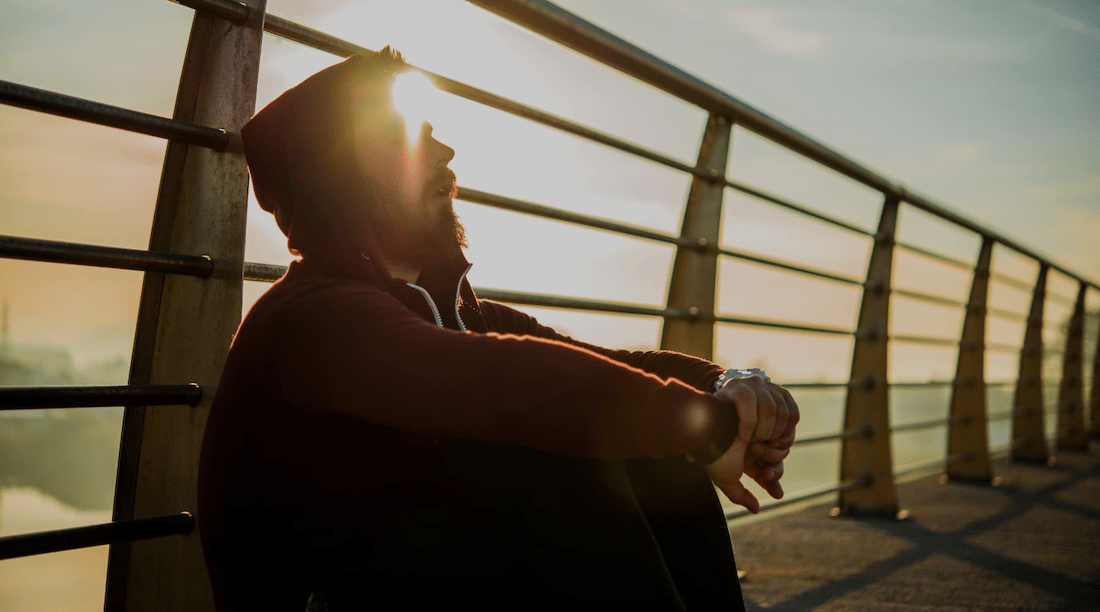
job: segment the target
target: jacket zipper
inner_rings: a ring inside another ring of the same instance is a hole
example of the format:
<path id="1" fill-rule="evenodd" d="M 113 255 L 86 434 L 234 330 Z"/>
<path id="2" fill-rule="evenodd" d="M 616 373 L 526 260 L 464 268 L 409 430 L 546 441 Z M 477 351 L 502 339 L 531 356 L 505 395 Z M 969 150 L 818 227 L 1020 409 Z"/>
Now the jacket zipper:
<path id="1" fill-rule="evenodd" d="M 430 308 L 436 324 L 440 328 L 444 327 L 439 311 L 434 301 L 426 289 L 412 283 L 407 283 L 408 286 L 420 292 L 427 302 Z"/>
<path id="2" fill-rule="evenodd" d="M 459 305 L 461 286 L 466 276 L 472 267 L 472 264 L 468 264 L 466 268 L 459 277 L 456 290 L 454 308 L 456 318 L 459 328 L 462 332 L 466 332 L 467 329 L 459 313 Z"/>
<path id="3" fill-rule="evenodd" d="M 430 308 L 437 326 L 443 329 L 444 325 L 440 313 L 436 304 L 428 291 L 421 287 L 413 283 L 407 283 L 408 286 L 420 292 L 427 302 Z M 455 296 L 454 309 L 456 320 L 460 331 L 466 332 L 467 329 L 459 313 L 459 306 L 461 287 L 462 283 L 472 266 L 470 263 L 459 277 Z"/>

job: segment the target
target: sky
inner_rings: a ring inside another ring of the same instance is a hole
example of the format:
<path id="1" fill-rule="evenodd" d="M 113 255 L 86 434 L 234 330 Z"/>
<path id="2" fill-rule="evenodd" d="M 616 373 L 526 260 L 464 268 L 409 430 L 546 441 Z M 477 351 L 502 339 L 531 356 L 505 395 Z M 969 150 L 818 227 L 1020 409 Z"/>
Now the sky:
<path id="1" fill-rule="evenodd" d="M 825 7 L 813 2 L 567 0 L 560 5 L 914 190 L 1097 281 L 1100 277 L 1100 71 L 1100 9 L 1095 2 L 837 1 Z M 269 12 L 374 48 L 392 43 L 418 65 L 641 144 L 689 163 L 694 161 L 705 117 L 703 111 L 596 64 L 460 0 L 341 2 L 270 0 Z M 147 242 L 163 147 L 161 140 L 0 106 L 0 233 L 142 248 Z M 0 78 L 162 115 L 170 113 L 191 12 L 167 1 L 117 0 L 89 5 L 53 1 L 9 0 L 0 11 Z M 453 166 L 463 186 L 677 233 L 689 182 L 680 173 L 443 95 L 434 122 L 438 137 L 458 150 Z M 673 251 L 664 246 L 459 203 L 457 207 L 470 233 L 475 285 L 661 306 Z M 0 296 L 10 302 L 12 341 L 70 345 L 81 363 L 127 354 L 141 277 L 136 273 L 0 261 Z M 856 277 L 864 275 L 868 242 L 727 190 L 723 244 Z M 882 196 L 735 128 L 729 176 L 872 230 Z M 727 259 L 721 266 L 719 312 L 851 327 L 855 324 L 858 293 Z M 717 357 L 737 361 L 763 360 L 792 378 L 845 376 L 851 341 L 780 333 L 758 342 L 759 330 L 720 326 Z M 656 320 L 537 310 L 539 317 L 583 338 L 612 345 L 652 345 L 660 333 Z M 259 105 L 338 58 L 267 36 L 259 88 Z M 979 241 L 906 206 L 899 226 L 899 237 L 971 261 Z M 965 299 L 969 275 L 899 252 L 895 284 Z M 956 336 L 961 320 L 956 313 L 895 299 L 894 332 Z M 249 260 L 283 263 L 291 259 L 273 221 L 251 204 L 247 247 Z M 997 268 L 1030 282 L 1035 268 L 998 249 Z M 922 347 L 898 347 L 897 364 L 942 362 Z M 1026 295 L 993 286 L 1006 308 L 1026 310 Z M 1055 274 L 1050 289 L 1072 297 L 1077 287 Z M 999 341 L 1019 344 L 1019 330 L 1008 326 Z M 1065 317 L 1065 305 L 1051 303 L 1049 318 Z M 897 375 L 932 376 L 949 372 L 916 370 Z M 263 287 L 248 287 L 246 308 Z"/>
<path id="2" fill-rule="evenodd" d="M 786 0 L 560 0 L 560 5 L 884 175 L 1090 278 L 1100 280 L 1100 6 L 1095 0 Z M 269 0 L 268 11 L 374 49 L 392 43 L 414 64 L 694 163 L 706 117 L 702 111 L 524 31 L 462 0 Z M 145 249 L 165 147 L 160 140 L 0 105 L 0 234 Z M 0 79 L 162 115 L 170 115 L 193 12 L 165 0 L 4 0 L 0 5 Z M 454 147 L 459 185 L 677 234 L 690 180 L 677 172 L 440 94 L 432 121 L 439 139 Z M 674 251 L 667 246 L 457 202 L 470 239 L 471 279 L 476 286 L 662 306 Z M 79 368 L 129 355 L 141 282 L 140 273 L 0 260 L 0 299 L 9 306 L 12 344 L 69 349 Z M 870 241 L 726 190 L 722 244 L 856 278 L 864 276 Z M 731 177 L 867 229 L 876 225 L 882 196 L 736 128 L 727 172 Z M 718 312 L 852 328 L 860 305 L 858 290 L 725 259 L 720 266 Z M 851 339 L 720 325 L 715 360 L 730 365 L 765 365 L 778 381 L 847 379 L 852 349 Z M 529 308 L 539 319 L 581 339 L 615 346 L 652 347 L 659 340 L 658 320 Z M 268 36 L 265 40 L 258 93 L 259 106 L 337 58 Z M 899 238 L 961 259 L 975 259 L 980 240 L 909 207 L 902 207 Z M 966 300 L 970 274 L 898 251 L 894 285 Z M 890 332 L 956 337 L 962 324 L 961 312 L 894 297 Z M 894 381 L 951 377 L 954 349 L 892 343 L 890 365 Z M 250 202 L 246 259 L 286 264 L 291 258 L 272 219 Z M 31 499 L 24 492 L 7 499 L 7 526 L 40 514 L 58 526 L 100 521 Z M 1036 265 L 1000 248 L 995 253 L 995 270 L 1032 283 Z M 993 283 L 990 302 L 997 307 L 1024 313 L 1030 296 L 1006 284 Z M 1022 324 L 990 318 L 988 340 L 1019 345 Z M 988 353 L 987 377 L 1014 378 L 1017 355 Z M 1045 337 L 1052 342 L 1070 309 L 1063 299 L 1048 302 Z M 1054 273 L 1050 291 L 1073 298 L 1076 284 Z M 0 590 L 41 604 L 41 593 L 0 584 Z M 264 285 L 247 282 L 244 309 L 256 299 Z M 102 572 L 85 575 L 91 590 L 102 589 Z M 1100 291 L 1091 291 L 1088 306 L 1100 308 Z M 40 509 L 16 516 L 22 504 Z"/>

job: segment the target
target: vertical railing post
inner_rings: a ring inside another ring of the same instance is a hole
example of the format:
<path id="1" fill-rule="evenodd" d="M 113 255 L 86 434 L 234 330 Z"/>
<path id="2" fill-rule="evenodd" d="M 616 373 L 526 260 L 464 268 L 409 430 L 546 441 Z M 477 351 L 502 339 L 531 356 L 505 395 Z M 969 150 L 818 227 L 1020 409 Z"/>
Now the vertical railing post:
<path id="1" fill-rule="evenodd" d="M 1046 283 L 1049 266 L 1041 262 L 1034 290 L 1023 344 L 1020 355 L 1020 364 L 1013 404 L 1012 446 L 1011 459 L 1046 463 L 1049 457 L 1045 434 L 1042 371 L 1043 349 L 1043 315 L 1046 296 Z"/>
<path id="2" fill-rule="evenodd" d="M 248 179 L 246 164 L 235 143 L 225 153 L 171 142 L 167 148 L 150 238 L 151 250 L 208 255 L 214 262 L 214 272 L 206 278 L 146 273 L 143 286 L 130 373 L 131 384 L 199 382 L 207 391 L 215 389 L 231 338 L 240 320 L 243 258 Z M 113 518 L 120 520 L 195 510 L 199 451 L 213 392 L 208 392 L 196 408 L 148 411 L 140 407 L 128 408 L 124 418 Z M 235 134 L 254 112 L 265 0 L 245 0 L 252 16 L 241 27 L 199 11 L 195 15 L 185 57 L 173 118 L 225 129 Z M 105 610 L 149 610 L 192 611 L 213 610 L 213 600 L 197 533 L 190 535 L 110 546 Z"/>
<path id="3" fill-rule="evenodd" d="M 1100 311 L 1097 311 L 1097 335 L 1093 355 L 1089 413 L 1090 417 L 1090 437 L 1096 439 L 1100 439 Z"/>
<path id="4" fill-rule="evenodd" d="M 732 124 L 722 116 L 710 115 L 700 147 L 697 166 L 710 173 L 709 177 L 697 176 L 693 179 L 685 209 L 680 236 L 698 240 L 698 248 L 678 246 L 671 275 L 667 303 L 667 308 L 690 311 L 694 316 L 689 320 L 666 318 L 663 325 L 661 347 L 712 359 L 714 342 L 714 316 L 717 293 L 718 249 L 721 229 L 722 205 L 725 188 L 724 178 L 731 138 Z"/>
<path id="5" fill-rule="evenodd" d="M 992 472 L 989 458 L 987 424 L 987 403 L 985 377 L 985 351 L 986 309 L 993 241 L 984 236 L 980 252 L 975 268 L 971 290 L 961 334 L 958 359 L 951 400 L 946 469 L 945 473 L 950 479 L 988 483 L 992 481 Z"/>
<path id="6" fill-rule="evenodd" d="M 889 416 L 888 351 L 889 306 L 893 256 L 899 199 L 889 194 L 885 200 L 869 263 L 856 334 L 850 382 L 846 403 L 844 430 L 866 429 L 869 433 L 863 437 L 845 438 L 842 443 L 840 467 L 840 482 L 869 478 L 867 486 L 842 490 L 839 496 L 837 512 L 846 515 L 868 515 L 894 518 L 899 512 L 894 484 Z"/>
<path id="7" fill-rule="evenodd" d="M 1085 309 L 1087 283 L 1081 282 L 1073 313 L 1070 320 L 1063 355 L 1063 372 L 1059 387 L 1057 426 L 1057 448 L 1065 449 L 1088 450 L 1089 434 L 1085 426 L 1084 401 L 1082 380 L 1083 374 L 1083 344 Z"/>

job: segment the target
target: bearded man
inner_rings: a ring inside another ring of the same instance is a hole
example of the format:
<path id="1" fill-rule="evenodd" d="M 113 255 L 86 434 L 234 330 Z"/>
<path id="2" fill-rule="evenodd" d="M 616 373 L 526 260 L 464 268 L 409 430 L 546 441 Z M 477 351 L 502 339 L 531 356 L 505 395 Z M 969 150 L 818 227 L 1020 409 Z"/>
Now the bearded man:
<path id="1" fill-rule="evenodd" d="M 325 593 L 330 610 L 471 604 L 480 609 L 744 609 L 726 524 L 712 484 L 754 512 L 760 505 L 738 480 L 744 472 L 779 498 L 783 461 L 793 440 L 799 411 L 791 395 L 756 372 L 744 377 L 707 361 L 670 351 L 632 352 L 606 349 L 573 340 L 502 304 L 477 299 L 467 279 L 463 233 L 452 208 L 457 183 L 448 165 L 455 152 L 433 138 L 430 124 L 409 126 L 394 105 L 390 87 L 410 67 L 390 49 L 355 57 L 317 73 L 265 107 L 241 130 L 257 202 L 274 215 L 298 261 L 251 307 L 232 344 L 206 429 L 200 466 L 199 525 L 219 610 L 301 610 L 310 594 Z"/>

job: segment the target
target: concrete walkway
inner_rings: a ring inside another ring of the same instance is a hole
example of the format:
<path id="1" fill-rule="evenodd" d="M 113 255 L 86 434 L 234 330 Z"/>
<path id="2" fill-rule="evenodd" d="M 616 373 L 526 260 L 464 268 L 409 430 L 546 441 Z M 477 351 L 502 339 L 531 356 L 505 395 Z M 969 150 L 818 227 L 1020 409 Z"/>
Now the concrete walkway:
<path id="1" fill-rule="evenodd" d="M 784 611 L 823 610 L 913 611 L 918 610 L 1100 610 L 1100 444 L 1094 443 L 1088 452 L 1057 452 L 1054 467 L 996 461 L 995 472 L 1002 480 L 998 487 L 954 483 L 940 484 L 936 475 L 898 485 L 899 502 L 911 515 L 901 522 L 829 517 L 834 501 L 748 524 L 731 523 L 731 532 L 748 609 Z"/>

